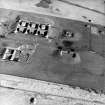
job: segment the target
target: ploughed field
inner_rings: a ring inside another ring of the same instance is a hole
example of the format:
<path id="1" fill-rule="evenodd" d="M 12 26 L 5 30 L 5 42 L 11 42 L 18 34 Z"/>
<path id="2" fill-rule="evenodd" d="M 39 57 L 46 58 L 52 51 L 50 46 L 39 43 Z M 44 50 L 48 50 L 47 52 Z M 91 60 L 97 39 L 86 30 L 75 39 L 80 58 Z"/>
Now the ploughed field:
<path id="1" fill-rule="evenodd" d="M 105 27 L 98 25 L 81 22 L 79 21 L 66 19 L 55 17 L 32 13 L 16 11 L 12 10 L 0 9 L 0 73 L 7 74 L 24 77 L 48 81 L 65 84 L 76 87 L 80 87 L 84 89 L 92 89 L 97 92 L 102 91 L 100 92 L 105 92 L 104 85 L 105 81 L 104 83 L 105 65 Z"/>

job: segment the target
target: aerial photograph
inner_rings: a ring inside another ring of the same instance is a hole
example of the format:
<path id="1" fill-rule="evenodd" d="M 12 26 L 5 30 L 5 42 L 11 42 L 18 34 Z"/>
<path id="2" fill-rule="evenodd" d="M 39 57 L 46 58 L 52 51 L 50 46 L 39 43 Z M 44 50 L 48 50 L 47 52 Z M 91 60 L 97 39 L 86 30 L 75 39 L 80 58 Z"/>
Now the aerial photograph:
<path id="1" fill-rule="evenodd" d="M 105 105 L 105 1 L 103 0 L 0 0 L 0 105 Z"/>

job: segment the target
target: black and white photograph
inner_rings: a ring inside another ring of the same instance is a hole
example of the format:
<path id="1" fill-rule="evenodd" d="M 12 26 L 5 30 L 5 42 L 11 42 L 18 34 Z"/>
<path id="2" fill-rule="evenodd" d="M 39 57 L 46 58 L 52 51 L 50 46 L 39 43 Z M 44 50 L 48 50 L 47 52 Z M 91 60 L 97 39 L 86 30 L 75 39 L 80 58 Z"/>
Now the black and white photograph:
<path id="1" fill-rule="evenodd" d="M 0 0 L 0 105 L 105 105 L 105 0 Z"/>

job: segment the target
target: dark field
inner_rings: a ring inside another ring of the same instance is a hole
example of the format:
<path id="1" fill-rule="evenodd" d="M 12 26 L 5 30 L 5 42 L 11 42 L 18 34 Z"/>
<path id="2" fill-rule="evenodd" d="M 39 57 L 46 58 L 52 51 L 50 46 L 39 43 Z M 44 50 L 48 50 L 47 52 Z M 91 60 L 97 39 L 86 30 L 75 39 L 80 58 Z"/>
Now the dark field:
<path id="1" fill-rule="evenodd" d="M 0 42 L 0 46 L 2 47 L 6 46 L 17 47 L 20 45 L 25 44 L 38 44 L 34 52 L 27 62 L 23 61 L 21 62 L 10 62 L 0 61 L 0 73 L 3 74 L 8 74 L 23 77 L 36 79 L 48 81 L 65 84 L 72 86 L 78 86 L 82 88 L 90 88 L 98 90 L 105 92 L 104 83 L 105 85 L 105 57 L 104 59 L 105 51 L 105 34 L 103 34 L 95 35 L 91 33 L 90 28 L 86 27 L 86 25 L 90 25 L 88 23 L 84 23 L 79 21 L 65 19 L 54 17 L 41 15 L 37 14 L 21 12 L 17 11 L 7 10 L 1 9 L 0 12 L 0 18 L 5 17 L 9 19 L 8 24 L 12 24 L 17 15 L 21 15 L 23 19 L 36 22 L 43 23 L 47 23 L 51 24 L 50 30 L 49 31 L 49 35 L 51 39 L 49 42 L 48 39 L 38 37 L 30 35 L 26 35 L 19 33 L 12 33 L 6 34 L 6 38 L 1 38 Z M 76 54 L 76 57 L 74 57 L 70 54 L 65 54 L 61 56 L 60 56 L 53 52 L 55 52 L 57 45 L 63 46 L 62 45 L 62 40 L 69 40 L 67 39 L 58 39 L 61 34 L 63 29 L 66 29 L 71 30 L 75 33 L 77 40 L 71 38 L 69 41 L 73 42 L 73 46 L 71 47 L 75 50 Z M 105 30 L 102 26 L 98 25 L 91 24 L 91 26 L 94 26 L 103 31 L 105 31 Z"/>

